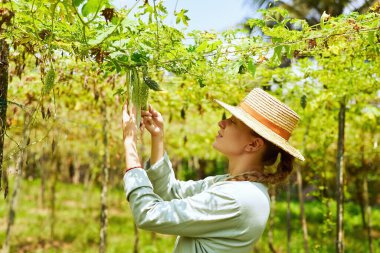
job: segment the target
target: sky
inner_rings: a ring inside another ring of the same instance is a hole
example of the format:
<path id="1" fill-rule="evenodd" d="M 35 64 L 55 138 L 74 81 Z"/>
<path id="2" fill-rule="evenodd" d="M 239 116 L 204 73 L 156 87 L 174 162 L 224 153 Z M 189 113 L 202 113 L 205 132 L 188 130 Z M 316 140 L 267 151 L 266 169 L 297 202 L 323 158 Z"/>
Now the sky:
<path id="1" fill-rule="evenodd" d="M 245 17 L 252 17 L 255 13 L 248 3 L 247 5 L 248 0 L 167 0 L 164 2 L 169 14 L 174 13 L 174 10 L 180 11 L 182 9 L 188 10 L 188 15 L 190 19 L 188 30 L 209 30 L 222 31 L 234 27 L 243 21 Z M 131 7 L 137 0 L 112 0 L 116 7 L 121 8 L 126 5 Z M 173 14 L 167 18 L 167 22 L 170 26 L 175 24 L 175 18 Z M 153 0 L 149 0 L 151 5 Z"/>
<path id="2" fill-rule="evenodd" d="M 258 15 L 251 4 L 248 4 L 254 0 L 165 0 L 164 3 L 167 8 L 169 14 L 174 13 L 174 10 L 179 11 L 182 9 L 188 10 L 188 15 L 190 19 L 188 30 L 214 30 L 218 32 L 237 27 L 236 25 L 241 24 L 244 19 L 248 17 L 258 17 Z M 126 5 L 130 7 L 137 2 L 134 0 L 111 0 L 115 5 L 116 7 L 121 8 Z M 344 12 L 347 13 L 351 12 L 354 8 L 362 5 L 365 0 L 354 0 L 351 5 L 346 8 Z M 173 26 L 175 25 L 175 18 L 173 14 L 166 19 L 167 24 Z M 291 0 L 283 0 L 284 2 L 291 3 Z M 154 0 L 148 0 L 151 5 Z M 139 0 L 142 4 L 144 0 Z"/>

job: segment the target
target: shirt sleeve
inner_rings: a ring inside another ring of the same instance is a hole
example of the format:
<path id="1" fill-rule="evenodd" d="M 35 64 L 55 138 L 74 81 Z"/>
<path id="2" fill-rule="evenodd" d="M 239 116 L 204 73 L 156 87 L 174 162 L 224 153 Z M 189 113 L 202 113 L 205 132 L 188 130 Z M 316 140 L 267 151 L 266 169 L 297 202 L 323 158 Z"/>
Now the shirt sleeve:
<path id="1" fill-rule="evenodd" d="M 170 201 L 165 201 L 156 194 L 155 194 L 147 176 L 146 171 L 139 169 L 134 169 L 125 174 L 124 179 L 124 188 L 137 226 L 143 229 L 160 233 L 192 237 L 222 237 L 226 234 L 236 232 L 236 228 L 240 226 L 241 220 L 240 208 L 238 203 L 226 190 L 225 184 L 232 183 L 228 182 L 220 183 L 200 193 L 193 196 L 181 199 L 174 199 Z"/>
<path id="2" fill-rule="evenodd" d="M 153 186 L 154 192 L 160 196 L 164 200 L 180 199 L 192 196 L 201 192 L 210 187 L 210 186 L 227 178 L 228 175 L 211 176 L 204 179 L 195 181 L 191 180 L 187 181 L 181 181 L 176 179 L 170 160 L 166 152 L 165 152 L 164 156 L 158 161 L 154 164 L 152 166 L 148 160 L 145 164 L 145 169 L 150 180 Z"/>

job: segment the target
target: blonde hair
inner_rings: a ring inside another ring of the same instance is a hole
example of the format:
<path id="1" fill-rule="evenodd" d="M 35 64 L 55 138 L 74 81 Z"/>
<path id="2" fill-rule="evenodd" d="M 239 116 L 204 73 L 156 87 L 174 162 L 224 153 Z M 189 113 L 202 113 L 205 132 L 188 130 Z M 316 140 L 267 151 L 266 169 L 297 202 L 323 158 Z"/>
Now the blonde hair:
<path id="1" fill-rule="evenodd" d="M 275 164 L 279 155 L 280 155 L 280 160 L 274 173 L 268 173 L 256 171 L 252 171 L 241 174 L 228 178 L 227 181 L 249 181 L 262 183 L 267 184 L 277 184 L 285 181 L 292 171 L 293 167 L 294 157 L 281 149 L 272 143 L 263 138 L 252 130 L 252 134 L 263 139 L 266 145 L 266 149 L 263 156 L 263 162 L 265 166 L 271 166 Z"/>

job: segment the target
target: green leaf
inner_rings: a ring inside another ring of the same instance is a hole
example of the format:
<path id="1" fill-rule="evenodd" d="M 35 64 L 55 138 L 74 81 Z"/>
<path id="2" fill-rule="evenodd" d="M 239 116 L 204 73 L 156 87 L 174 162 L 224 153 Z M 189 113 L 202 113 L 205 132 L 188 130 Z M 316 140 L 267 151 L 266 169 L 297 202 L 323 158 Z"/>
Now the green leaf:
<path id="1" fill-rule="evenodd" d="M 96 12 L 99 9 L 102 2 L 102 0 L 87 0 L 89 1 L 85 4 L 83 6 L 81 11 L 83 16 L 86 17 L 90 14 L 92 14 Z"/>
<path id="2" fill-rule="evenodd" d="M 370 45 L 374 45 L 375 43 L 375 35 L 374 37 L 375 33 L 374 31 L 369 31 L 368 34 L 368 40 L 370 44 Z"/>
<path id="3" fill-rule="evenodd" d="M 290 59 L 292 58 L 293 54 L 293 53 L 290 46 L 286 45 L 282 47 L 284 48 L 284 54 L 286 54 L 286 57 Z"/>
<path id="4" fill-rule="evenodd" d="M 248 67 L 247 65 L 248 70 L 254 78 L 256 71 L 256 66 L 251 58 L 248 62 Z"/>
<path id="5" fill-rule="evenodd" d="M 162 2 L 161 2 L 155 7 L 158 7 L 156 8 L 162 12 L 162 13 L 167 14 L 168 12 L 167 13 L 167 8 L 164 6 Z"/>
<path id="6" fill-rule="evenodd" d="M 85 0 L 72 0 L 72 5 L 75 7 L 77 7 L 81 5 L 84 1 Z"/>
<path id="7" fill-rule="evenodd" d="M 304 94 L 303 94 L 300 99 L 300 104 L 303 109 L 305 109 L 305 108 L 307 104 L 307 96 Z"/>
<path id="8" fill-rule="evenodd" d="M 111 60 L 111 61 L 115 67 L 117 73 L 121 72 L 122 68 L 121 70 L 121 67 L 116 60 L 112 59 Z"/>
<path id="9" fill-rule="evenodd" d="M 203 42 L 197 47 L 195 51 L 198 53 L 203 51 L 207 48 L 208 44 L 208 41 L 205 41 Z"/>
<path id="10" fill-rule="evenodd" d="M 212 51 L 218 49 L 220 45 L 221 46 L 223 43 L 223 42 L 219 40 L 216 41 L 209 45 L 209 51 Z"/>
<path id="11" fill-rule="evenodd" d="M 281 55 L 283 47 L 284 46 L 276 46 L 274 49 L 274 54 L 272 58 L 273 61 L 276 65 L 278 62 L 278 65 L 281 61 Z"/>
<path id="12" fill-rule="evenodd" d="M 241 65 L 240 66 L 238 72 L 240 74 L 245 74 L 247 70 L 246 66 L 243 64 Z"/>
<path id="13" fill-rule="evenodd" d="M 191 19 L 185 14 L 189 11 L 187 10 L 183 9 L 179 12 L 177 12 L 175 13 L 176 19 L 176 24 L 181 23 L 179 22 L 183 21 L 181 22 L 187 26 L 188 26 L 188 21 Z"/>
<path id="14" fill-rule="evenodd" d="M 117 95 L 124 95 L 127 91 L 126 90 L 122 88 L 118 88 L 113 94 L 114 96 Z"/>
<path id="15" fill-rule="evenodd" d="M 137 63 L 142 65 L 143 64 L 144 64 L 149 61 L 149 58 L 146 52 L 140 51 L 142 52 L 134 52 L 131 56 L 131 60 Z"/>
<path id="16" fill-rule="evenodd" d="M 232 63 L 231 63 L 229 67 L 229 72 L 234 75 L 235 74 L 239 73 L 239 69 L 240 71 L 242 64 L 243 66 L 243 62 L 241 61 L 236 61 Z"/>
<path id="17" fill-rule="evenodd" d="M 91 40 L 90 39 L 88 43 L 91 45 L 96 45 L 100 43 L 112 34 L 112 33 L 115 29 L 115 26 L 111 25 L 113 26 L 108 27 L 104 32 L 98 35 L 95 39 Z"/>
<path id="18" fill-rule="evenodd" d="M 246 22 L 250 27 L 251 29 L 257 26 L 257 27 L 261 27 L 260 28 L 265 26 L 265 21 L 261 19 L 250 19 Z"/>
<path id="19" fill-rule="evenodd" d="M 331 16 L 327 14 L 326 11 L 324 11 L 320 18 L 320 26 L 322 30 L 324 27 L 324 23 L 325 19 L 326 19 Z"/>
<path id="20" fill-rule="evenodd" d="M 157 82 L 152 79 L 148 76 L 144 76 L 143 79 L 146 85 L 151 89 L 155 91 L 162 91 L 162 90 Z"/>
<path id="21" fill-rule="evenodd" d="M 203 78 L 198 78 L 197 81 L 201 89 L 202 88 L 206 86 L 204 82 Z"/>
<path id="22" fill-rule="evenodd" d="M 124 28 L 132 28 L 133 26 L 137 26 L 138 24 L 138 22 L 137 21 L 126 18 L 125 17 L 121 23 L 121 26 Z"/>

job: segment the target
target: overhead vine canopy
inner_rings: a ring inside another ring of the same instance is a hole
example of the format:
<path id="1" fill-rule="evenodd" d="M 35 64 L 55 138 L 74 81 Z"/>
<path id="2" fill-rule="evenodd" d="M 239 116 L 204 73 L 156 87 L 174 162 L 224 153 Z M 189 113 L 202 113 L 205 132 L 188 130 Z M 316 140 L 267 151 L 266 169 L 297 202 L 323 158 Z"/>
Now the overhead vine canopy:
<path id="1" fill-rule="evenodd" d="M 158 102 L 165 113 L 172 115 L 175 110 L 182 111 L 175 116 L 184 119 L 188 109 L 201 115 L 218 107 L 210 102 L 213 98 L 226 99 L 236 103 L 246 91 L 256 86 L 271 90 L 296 108 L 305 108 L 307 104 L 311 109 L 323 107 L 332 108 L 343 98 L 356 108 L 376 108 L 374 98 L 379 89 L 380 58 L 379 47 L 380 36 L 379 32 L 380 18 L 378 5 L 365 14 L 353 13 L 336 17 L 323 14 L 318 25 L 309 26 L 305 20 L 290 18 L 286 10 L 275 8 L 262 11 L 262 18 L 248 20 L 247 24 L 258 35 L 252 36 L 239 29 L 219 33 L 200 31 L 187 32 L 176 25 L 170 26 L 165 23 L 165 19 L 169 14 L 163 1 L 136 1 L 135 5 L 124 9 L 117 9 L 107 0 L 56 0 L 13 1 L 1 5 L 4 13 L 13 13 L 7 22 L 3 13 L 2 36 L 10 46 L 10 60 L 15 63 L 14 75 L 21 76 L 28 61 L 34 61 L 41 77 L 43 96 L 48 98 L 55 89 L 61 89 L 61 81 L 72 76 L 83 76 L 85 89 L 88 70 L 92 69 L 105 80 L 113 74 L 118 81 L 109 87 L 110 98 L 128 93 L 130 98 L 139 107 L 146 103 L 139 96 L 147 96 L 147 89 L 158 90 L 163 89 L 167 92 L 151 92 L 152 102 Z M 177 23 L 186 25 L 189 19 L 185 9 L 174 12 Z M 199 138 L 211 141 L 211 132 L 202 133 L 194 130 Z M 178 154 L 189 155 L 194 149 L 180 149 Z M 66 69 L 68 59 L 79 63 L 71 66 L 71 70 Z M 369 113 L 378 114 L 378 109 L 364 109 Z M 197 145 L 198 149 L 197 153 L 202 154 L 203 145 Z M 301 141 L 301 135 L 296 134 L 295 141 Z M 94 91 L 95 98 L 99 97 L 99 91 Z M 172 144 L 178 146 L 178 138 Z M 215 123 L 216 118 L 209 117 Z M 211 123 L 205 119 L 206 125 Z"/>
<path id="2" fill-rule="evenodd" d="M 159 75 L 169 73 L 192 80 L 197 87 L 212 86 L 235 79 L 237 75 L 246 82 L 264 86 L 271 82 L 280 83 L 286 86 L 287 82 L 278 73 L 287 72 L 288 78 L 293 75 L 291 83 L 301 82 L 305 96 L 308 91 L 306 87 L 314 87 L 313 92 L 322 91 L 329 96 L 359 95 L 362 91 L 370 95 L 378 90 L 379 76 L 379 7 L 375 6 L 366 14 L 353 13 L 336 17 L 323 14 L 318 25 L 309 26 L 305 20 L 291 19 L 285 9 L 273 8 L 262 12 L 262 18 L 248 20 L 247 24 L 254 30 L 258 31 L 258 36 L 249 36 L 241 30 L 235 30 L 218 33 L 195 31 L 187 33 L 177 27 L 165 24 L 164 20 L 169 15 L 163 1 L 138 1 L 131 7 L 118 10 L 105 0 L 85 0 L 35 1 L 11 1 L 3 5 L 2 26 L 4 30 L 2 35 L 11 47 L 11 58 L 16 64 L 15 74 L 21 76 L 27 59 L 34 58 L 41 74 L 45 94 L 50 92 L 58 82 L 57 70 L 64 59 L 72 59 L 85 62 L 99 67 L 104 75 L 116 74 L 120 75 L 129 74 L 130 85 L 116 87 L 116 94 L 124 94 L 134 81 L 154 84 Z M 175 11 L 177 23 L 187 24 L 188 20 L 185 10 Z M 187 103 L 197 103 L 200 97 L 195 97 Z"/>
<path id="3" fill-rule="evenodd" d="M 184 29 L 191 21 L 183 9 L 169 13 L 163 0 L 136 0 L 132 6 L 116 9 L 110 0 L 14 0 L 2 2 L 0 8 L 0 49 L 9 48 L 9 53 L 2 54 L 2 67 L 9 67 L 9 82 L 8 97 L 0 97 L 0 113 L 5 139 L 4 168 L 11 167 L 22 149 L 36 156 L 28 160 L 35 165 L 25 175 L 36 174 L 38 159 L 46 168 L 51 159 L 65 158 L 63 167 L 86 166 L 96 181 L 103 165 L 101 157 L 106 157 L 106 148 L 110 149 L 110 178 L 121 171 L 123 164 L 121 149 L 120 110 L 126 99 L 141 109 L 152 103 L 163 114 L 165 121 L 165 148 L 171 156 L 173 163 L 184 164 L 201 160 L 207 165 L 206 174 L 223 173 L 224 162 L 211 147 L 218 129 L 217 122 L 227 114 L 214 102 L 216 98 L 236 105 L 253 87 L 261 87 L 279 98 L 300 114 L 301 120 L 291 139 L 292 144 L 300 148 L 306 159 L 304 163 L 296 165 L 305 169 L 304 181 L 315 189 L 312 194 L 321 198 L 325 205 L 323 229 L 316 229 L 315 249 L 327 252 L 331 249 L 321 238 L 330 238 L 332 227 L 329 202 L 336 188 L 336 156 L 346 158 L 347 179 L 365 175 L 377 185 L 379 172 L 380 108 L 380 4 L 375 5 L 365 14 L 353 13 L 337 16 L 322 13 L 319 23 L 310 26 L 305 20 L 290 17 L 286 10 L 276 7 L 261 11 L 261 18 L 249 19 L 244 26 L 250 30 L 235 29 L 222 32 L 200 31 L 188 31 Z M 341 132 L 338 128 L 342 109 L 346 110 L 345 153 L 340 152 L 343 145 L 336 144 Z M 356 191 L 356 181 L 346 185 L 350 193 Z M 168 25 L 167 17 L 175 15 L 176 25 Z M 186 177 L 193 172 L 179 170 L 180 177 Z M 143 159 L 148 153 L 144 145 L 140 145 Z M 4 71 L 0 77 L 0 81 L 8 79 Z M 29 125 L 22 125 L 26 118 L 31 118 Z M 59 176 L 68 177 L 63 171 Z M 148 140 L 140 138 L 140 143 Z M 0 91 L 1 96 L 5 86 Z"/>

